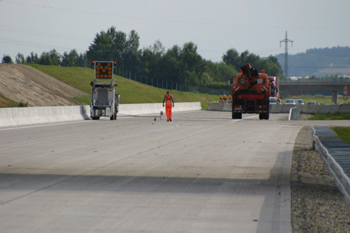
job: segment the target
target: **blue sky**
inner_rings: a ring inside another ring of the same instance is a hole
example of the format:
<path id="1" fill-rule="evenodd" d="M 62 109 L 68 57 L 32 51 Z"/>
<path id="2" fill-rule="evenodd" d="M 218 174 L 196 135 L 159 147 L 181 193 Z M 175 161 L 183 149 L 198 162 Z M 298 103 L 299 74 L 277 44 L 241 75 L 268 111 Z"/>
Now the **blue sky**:
<path id="1" fill-rule="evenodd" d="M 228 49 L 233 48 L 240 53 L 246 50 L 262 57 L 284 53 L 284 44 L 280 45 L 280 41 L 284 39 L 287 30 L 289 39 L 294 41 L 292 48 L 290 43 L 288 53 L 293 54 L 304 52 L 310 48 L 320 48 L 338 46 L 350 46 L 350 0 L 295 0 L 291 1 L 279 0 L 148 0 L 100 0 L 96 1 L 86 0 L 0 0 L 0 55 L 8 54 L 14 59 L 18 52 L 22 53 L 26 58 L 32 50 L 39 55 L 44 51 L 49 51 L 55 48 L 61 54 L 76 49 L 80 54 L 86 51 L 97 33 L 105 31 L 113 25 L 118 30 L 129 34 L 131 30 L 135 30 L 140 37 L 140 48 L 152 46 L 156 40 L 160 41 L 166 49 L 192 41 L 197 45 L 199 54 L 205 59 L 216 62 L 221 61 L 221 57 Z"/>

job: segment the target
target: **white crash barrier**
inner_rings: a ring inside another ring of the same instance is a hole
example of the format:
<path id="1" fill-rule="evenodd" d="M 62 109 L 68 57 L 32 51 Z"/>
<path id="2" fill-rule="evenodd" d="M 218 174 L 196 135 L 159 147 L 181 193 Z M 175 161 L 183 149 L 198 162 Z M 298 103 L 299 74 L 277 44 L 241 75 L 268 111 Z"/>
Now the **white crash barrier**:
<path id="1" fill-rule="evenodd" d="M 340 105 L 339 108 L 339 113 L 350 113 L 350 104 L 345 104 L 347 105 Z"/>
<path id="2" fill-rule="evenodd" d="M 292 120 L 297 120 L 300 116 L 300 109 L 296 107 L 292 108 L 290 108 L 290 110 L 288 119 L 289 121 Z"/>
<path id="3" fill-rule="evenodd" d="M 224 102 L 222 111 L 227 111 L 232 112 L 232 103 L 225 103 Z"/>
<path id="4" fill-rule="evenodd" d="M 165 107 L 163 107 L 162 103 L 154 103 L 150 104 L 120 104 L 118 114 L 127 115 L 139 115 L 157 113 L 158 115 L 162 111 L 163 111 L 165 115 Z M 173 112 L 201 110 L 201 106 L 200 102 L 183 102 L 179 103 L 175 103 L 175 107 L 172 108 Z"/>
<path id="5" fill-rule="evenodd" d="M 208 109 L 206 110 L 211 111 L 222 111 L 224 107 L 225 103 L 214 102 L 210 102 L 208 106 Z M 225 104 L 228 105 L 228 103 Z"/>
<path id="6" fill-rule="evenodd" d="M 83 106 L 63 106 L 41 107 L 32 107 L 10 108 L 0 108 L 0 127 L 7 127 L 31 125 L 35 125 L 51 123 L 86 120 L 90 119 L 90 105 L 85 105 Z M 124 115 L 137 115 L 150 114 L 154 113 L 159 114 L 162 110 L 165 115 L 165 107 L 162 106 L 162 103 L 156 103 L 152 104 L 121 104 L 119 107 L 119 114 Z M 188 111 L 201 110 L 201 106 L 200 102 L 184 102 L 182 103 L 175 103 L 175 107 L 173 108 L 173 112 Z"/>
<path id="7" fill-rule="evenodd" d="M 12 108 L 0 108 L 0 127 L 4 127 L 17 126 L 17 124 L 13 118 L 13 112 Z"/>
<path id="8" fill-rule="evenodd" d="M 282 109 L 283 105 L 279 104 L 277 106 L 277 104 L 275 105 L 270 105 L 269 107 L 270 113 L 282 113 Z"/>
<path id="9" fill-rule="evenodd" d="M 10 127 L 17 126 L 34 125 L 52 123 L 70 121 L 84 120 L 89 119 L 90 106 L 86 105 L 87 106 L 64 106 L 42 107 L 32 107 L 10 108 L 4 108 L 0 109 L 0 127 Z"/>
<path id="10" fill-rule="evenodd" d="M 279 105 L 271 105 L 269 106 L 270 110 L 270 113 L 289 113 L 291 108 L 298 108 L 300 111 L 300 113 L 309 113 L 307 114 L 316 113 L 350 113 L 350 104 L 338 105 L 306 105 L 308 104 L 302 105 L 287 105 L 281 104 L 283 105 L 277 104 Z M 207 109 L 209 111 L 232 111 L 231 103 L 226 103 L 210 102 Z"/>

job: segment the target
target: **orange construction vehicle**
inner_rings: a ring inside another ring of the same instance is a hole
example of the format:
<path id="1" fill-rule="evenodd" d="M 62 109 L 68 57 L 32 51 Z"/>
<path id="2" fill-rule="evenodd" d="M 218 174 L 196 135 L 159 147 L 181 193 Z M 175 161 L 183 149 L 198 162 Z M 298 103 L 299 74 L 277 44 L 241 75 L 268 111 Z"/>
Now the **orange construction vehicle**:
<path id="1" fill-rule="evenodd" d="M 259 114 L 259 119 L 269 119 L 269 97 L 271 94 L 271 84 L 268 76 L 264 73 L 264 69 L 260 74 L 257 69 L 253 67 L 251 67 L 250 63 L 246 63 L 245 65 L 241 67 L 241 71 L 237 75 L 235 80 L 231 76 L 232 96 L 232 119 L 242 119 L 242 113 L 254 113 Z"/>

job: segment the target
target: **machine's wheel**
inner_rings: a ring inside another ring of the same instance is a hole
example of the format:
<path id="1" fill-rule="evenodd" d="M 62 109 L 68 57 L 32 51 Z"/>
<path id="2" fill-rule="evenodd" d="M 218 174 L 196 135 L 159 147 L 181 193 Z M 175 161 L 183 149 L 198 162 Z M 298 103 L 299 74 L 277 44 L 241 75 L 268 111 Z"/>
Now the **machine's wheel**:
<path id="1" fill-rule="evenodd" d="M 242 119 L 242 113 L 240 113 L 232 112 L 232 119 Z"/>
<path id="2" fill-rule="evenodd" d="M 232 112 L 232 119 L 238 119 L 237 116 L 238 118 L 237 113 L 233 112 Z"/>
<path id="3" fill-rule="evenodd" d="M 261 120 L 265 119 L 265 113 L 259 113 L 259 119 Z"/>
<path id="4" fill-rule="evenodd" d="M 269 118 L 269 113 L 259 113 L 259 119 L 261 120 L 265 119 L 268 120 Z"/>
<path id="5" fill-rule="evenodd" d="M 112 113 L 114 114 L 110 116 L 110 120 L 116 120 L 117 118 L 117 113 L 115 112 L 116 113 Z"/>
<path id="6" fill-rule="evenodd" d="M 92 120 L 99 120 L 101 118 L 99 117 L 92 117 Z"/>

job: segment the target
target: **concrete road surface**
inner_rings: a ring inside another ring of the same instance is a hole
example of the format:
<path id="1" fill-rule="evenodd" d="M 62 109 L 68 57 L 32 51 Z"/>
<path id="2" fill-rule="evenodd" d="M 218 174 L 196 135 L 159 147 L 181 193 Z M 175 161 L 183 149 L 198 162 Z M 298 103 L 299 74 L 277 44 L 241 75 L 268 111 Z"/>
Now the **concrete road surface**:
<path id="1" fill-rule="evenodd" d="M 194 111 L 174 114 L 174 121 L 169 123 L 158 118 L 154 123 L 154 116 L 121 117 L 116 121 L 105 120 L 0 129 L 0 232 L 159 232 L 291 232 L 290 213 L 290 196 L 289 175 L 294 141 L 301 125 L 294 122 L 287 122 L 287 114 L 270 114 L 270 120 L 259 120 L 257 115 L 245 115 L 243 120 L 232 120 L 229 112 Z"/>

